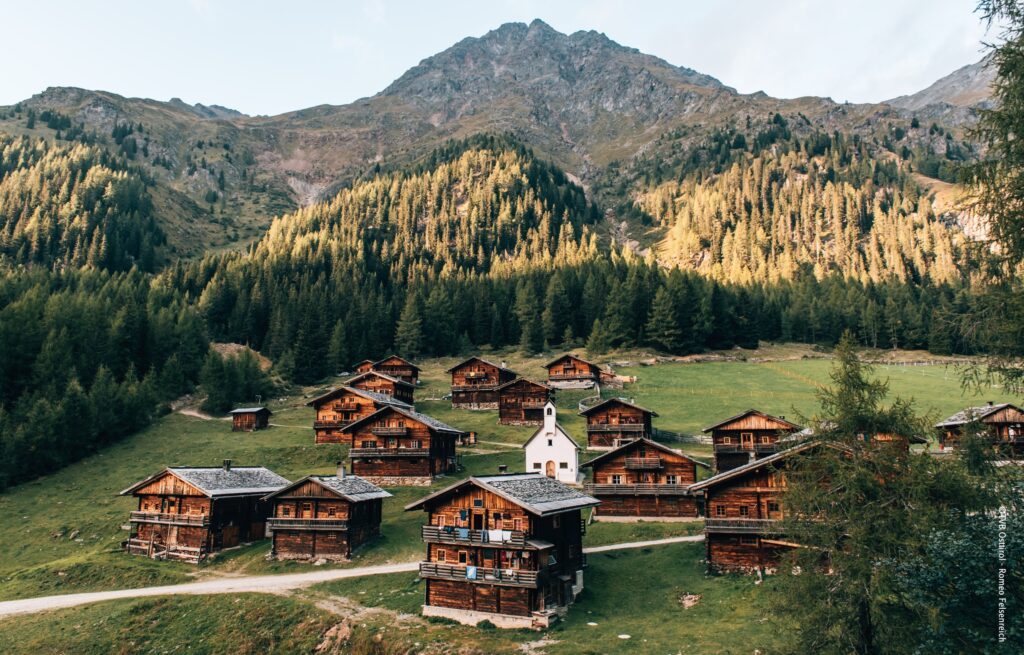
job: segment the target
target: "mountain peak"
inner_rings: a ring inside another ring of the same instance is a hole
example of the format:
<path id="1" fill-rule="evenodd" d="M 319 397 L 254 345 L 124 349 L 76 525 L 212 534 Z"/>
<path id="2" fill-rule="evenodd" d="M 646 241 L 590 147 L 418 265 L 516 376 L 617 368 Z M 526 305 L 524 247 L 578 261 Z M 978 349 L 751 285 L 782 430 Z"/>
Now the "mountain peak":
<path id="1" fill-rule="evenodd" d="M 990 55 L 979 61 L 962 67 L 938 80 L 926 88 L 916 93 L 883 101 L 893 106 L 912 111 L 920 110 L 933 105 L 951 105 L 955 107 L 967 107 L 984 106 L 991 101 L 991 86 L 995 76 L 995 70 L 990 64 Z"/>

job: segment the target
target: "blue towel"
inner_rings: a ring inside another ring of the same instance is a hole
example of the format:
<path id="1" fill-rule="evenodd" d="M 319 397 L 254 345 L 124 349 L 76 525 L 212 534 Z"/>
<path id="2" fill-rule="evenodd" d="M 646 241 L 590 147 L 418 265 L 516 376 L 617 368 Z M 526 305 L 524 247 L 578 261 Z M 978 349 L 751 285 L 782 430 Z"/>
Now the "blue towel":
<path id="1" fill-rule="evenodd" d="M 459 528 L 458 531 L 458 535 L 459 539 L 468 539 L 469 537 L 469 529 L 465 528 Z"/>
<path id="2" fill-rule="evenodd" d="M 473 580 L 477 579 L 477 567 L 473 566 L 466 566 L 466 578 Z"/>

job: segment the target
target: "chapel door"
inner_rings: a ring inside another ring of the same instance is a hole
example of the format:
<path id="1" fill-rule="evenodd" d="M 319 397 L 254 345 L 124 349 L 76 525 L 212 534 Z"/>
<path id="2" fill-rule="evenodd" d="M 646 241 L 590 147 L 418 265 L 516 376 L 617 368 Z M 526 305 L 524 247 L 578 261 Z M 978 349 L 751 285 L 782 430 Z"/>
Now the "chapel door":
<path id="1" fill-rule="evenodd" d="M 555 473 L 555 462 L 550 460 L 546 462 L 545 469 L 545 473 L 547 477 L 554 478 L 556 474 Z"/>

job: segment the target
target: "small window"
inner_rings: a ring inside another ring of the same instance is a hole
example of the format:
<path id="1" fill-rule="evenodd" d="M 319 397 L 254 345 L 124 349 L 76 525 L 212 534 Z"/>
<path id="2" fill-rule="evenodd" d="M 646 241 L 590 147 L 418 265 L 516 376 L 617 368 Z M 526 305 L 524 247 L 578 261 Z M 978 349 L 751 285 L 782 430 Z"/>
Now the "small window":
<path id="1" fill-rule="evenodd" d="M 549 407 L 546 411 L 547 415 L 549 416 L 553 415 L 553 409 Z"/>
<path id="2" fill-rule="evenodd" d="M 466 564 L 467 562 L 467 552 L 465 551 L 459 551 L 458 560 L 459 564 Z"/>
<path id="3" fill-rule="evenodd" d="M 554 446 L 553 445 L 553 439 L 548 439 L 547 441 L 547 445 L 550 447 Z"/>
<path id="4" fill-rule="evenodd" d="M 418 449 L 422 448 L 422 441 L 417 439 L 418 440 L 412 440 L 411 445 L 412 448 L 414 448 Z"/>
<path id="5" fill-rule="evenodd" d="M 483 499 L 473 499 L 473 506 L 479 508 L 479 507 L 483 507 Z"/>
<path id="6" fill-rule="evenodd" d="M 559 468 L 562 469 L 568 469 L 568 462 L 560 462 L 559 464 Z"/>
<path id="7" fill-rule="evenodd" d="M 291 516 L 291 508 L 285 505 L 282 509 L 282 516 L 287 517 Z"/>
<path id="8" fill-rule="evenodd" d="M 723 505 L 715 505 L 715 513 L 717 517 L 722 517 L 726 516 L 726 507 Z"/>
<path id="9" fill-rule="evenodd" d="M 542 468 L 542 464 L 539 462 L 535 462 L 533 465 L 533 469 L 538 470 L 539 470 Z"/>
<path id="10" fill-rule="evenodd" d="M 677 476 L 674 474 L 670 474 L 666 476 L 666 483 L 672 485 L 677 484 Z"/>
<path id="11" fill-rule="evenodd" d="M 312 506 L 311 503 L 303 503 L 302 508 L 303 512 L 308 512 L 312 510 Z"/>
<path id="12" fill-rule="evenodd" d="M 761 438 L 761 443 L 764 444 L 769 444 L 770 442 L 770 437 L 766 435 L 762 435 Z"/>
<path id="13" fill-rule="evenodd" d="M 780 511 L 780 506 L 778 502 L 772 501 L 768 501 L 768 511 L 771 513 L 775 513 Z"/>
<path id="14" fill-rule="evenodd" d="M 436 552 L 436 561 L 441 562 L 446 562 L 446 549 L 438 549 Z"/>
<path id="15" fill-rule="evenodd" d="M 332 506 L 328 508 L 328 516 L 332 517 L 336 516 L 336 508 Z"/>
<path id="16" fill-rule="evenodd" d="M 615 474 L 611 476 L 611 484 L 615 484 L 616 485 L 621 484 L 621 475 L 617 474 Z"/>
<path id="17" fill-rule="evenodd" d="M 727 445 L 732 443 L 732 437 L 728 436 L 726 436 L 722 438 L 722 444 L 726 444 Z"/>
<path id="18" fill-rule="evenodd" d="M 742 506 L 739 508 L 739 512 L 740 516 L 744 516 L 744 517 L 749 515 L 749 508 L 746 506 Z"/>

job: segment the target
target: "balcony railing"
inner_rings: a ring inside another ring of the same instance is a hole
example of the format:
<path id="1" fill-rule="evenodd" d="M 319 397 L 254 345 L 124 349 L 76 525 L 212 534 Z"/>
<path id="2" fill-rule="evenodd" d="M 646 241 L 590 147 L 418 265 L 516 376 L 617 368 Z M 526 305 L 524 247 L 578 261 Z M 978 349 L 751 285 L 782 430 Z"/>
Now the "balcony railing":
<path id="1" fill-rule="evenodd" d="M 488 383 L 459 385 L 452 385 L 452 391 L 491 391 L 497 389 L 497 383 L 489 382 Z"/>
<path id="2" fill-rule="evenodd" d="M 268 527 L 272 529 L 305 530 L 347 530 L 347 520 L 343 519 L 311 519 L 280 517 L 274 517 L 267 520 Z"/>
<path id="3" fill-rule="evenodd" d="M 545 400 L 523 400 L 520 406 L 524 409 L 543 409 L 548 401 Z"/>
<path id="4" fill-rule="evenodd" d="M 314 429 L 335 428 L 343 428 L 352 423 L 352 421 L 332 420 L 318 420 L 313 423 Z"/>
<path id="5" fill-rule="evenodd" d="M 203 527 L 210 525 L 210 519 L 209 515 L 196 514 L 185 514 L 163 513 L 139 511 L 132 511 L 130 514 L 130 521 L 138 523 L 154 523 L 175 525 L 198 526 Z"/>
<path id="6" fill-rule="evenodd" d="M 708 533 L 731 533 L 754 534 L 769 534 L 781 532 L 780 521 L 775 519 L 706 518 L 705 523 L 705 528 Z"/>
<path id="7" fill-rule="evenodd" d="M 569 371 L 571 372 L 555 373 L 549 373 L 548 380 L 566 380 L 589 379 L 596 379 L 597 375 L 593 373 L 582 371 Z"/>
<path id="8" fill-rule="evenodd" d="M 376 427 L 372 427 L 371 432 L 376 435 L 381 436 L 404 436 L 408 434 L 409 428 L 405 427 L 391 426 L 380 426 Z"/>
<path id="9" fill-rule="evenodd" d="M 526 538 L 524 532 L 520 531 L 481 530 L 472 530 L 464 528 L 451 527 L 450 531 L 444 527 L 429 525 L 425 525 L 421 527 L 421 538 L 427 542 L 453 544 L 505 545 L 520 548 L 525 547 Z M 505 535 L 509 536 L 503 539 Z"/>
<path id="10" fill-rule="evenodd" d="M 778 443 L 758 443 L 756 444 L 714 444 L 714 453 L 721 453 L 754 452 L 762 454 L 769 454 L 778 451 Z"/>
<path id="11" fill-rule="evenodd" d="M 588 432 L 641 432 L 645 431 L 645 425 L 641 423 L 631 424 L 627 423 L 621 424 L 588 424 L 586 428 Z"/>
<path id="12" fill-rule="evenodd" d="M 357 403 L 349 401 L 350 402 L 341 402 L 333 404 L 330 408 L 334 411 L 356 411 L 360 410 L 361 406 Z"/>
<path id="13" fill-rule="evenodd" d="M 690 495 L 689 485 L 644 483 L 636 484 L 596 484 L 592 483 L 585 485 L 585 492 L 591 495 L 655 495 L 678 496 Z"/>
<path id="14" fill-rule="evenodd" d="M 544 572 L 516 569 L 503 569 L 475 567 L 475 578 L 468 577 L 470 568 L 465 565 L 454 565 L 432 562 L 421 562 L 419 566 L 419 574 L 421 578 L 460 581 L 482 584 L 496 584 L 500 585 L 536 588 L 545 577 Z"/>
<path id="15" fill-rule="evenodd" d="M 636 458 L 627 458 L 625 460 L 625 468 L 629 470 L 654 470 L 662 468 L 663 464 L 661 458 L 656 457 L 652 458 L 648 457 Z"/>
<path id="16" fill-rule="evenodd" d="M 489 377 L 488 373 L 484 372 L 467 372 L 464 376 L 466 380 L 485 380 Z"/>
<path id="17" fill-rule="evenodd" d="M 430 452 L 429 448 L 352 448 L 349 452 L 350 457 L 355 458 L 371 458 L 394 457 L 420 457 L 429 456 Z"/>

